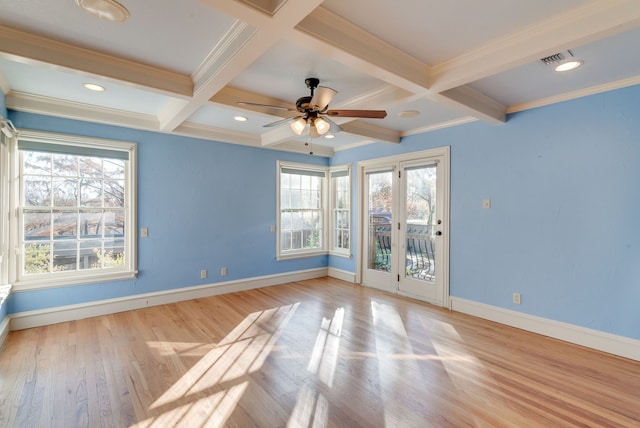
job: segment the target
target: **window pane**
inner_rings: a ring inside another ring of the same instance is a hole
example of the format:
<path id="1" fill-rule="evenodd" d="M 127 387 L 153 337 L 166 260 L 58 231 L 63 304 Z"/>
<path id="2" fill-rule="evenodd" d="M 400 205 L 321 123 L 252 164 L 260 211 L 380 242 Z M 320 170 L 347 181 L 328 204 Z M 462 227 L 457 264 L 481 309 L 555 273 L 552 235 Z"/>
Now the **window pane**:
<path id="1" fill-rule="evenodd" d="M 53 226 L 54 224 L 53 237 L 54 240 L 69 239 L 74 239 L 77 237 L 78 211 L 65 212 L 53 212 Z"/>
<path id="2" fill-rule="evenodd" d="M 100 257 L 103 253 L 102 240 L 96 239 L 91 240 L 82 240 L 79 244 L 79 264 L 78 269 L 82 270 L 102 268 L 103 266 Z"/>
<path id="3" fill-rule="evenodd" d="M 87 157 L 82 156 L 78 156 L 80 172 L 80 176 L 85 177 L 95 177 L 99 178 L 103 176 L 102 158 Z"/>
<path id="4" fill-rule="evenodd" d="M 51 230 L 51 216 L 50 212 L 36 211 L 25 211 L 23 215 L 24 233 L 24 240 L 40 240 L 44 239 L 48 240 L 50 238 Z"/>
<path id="5" fill-rule="evenodd" d="M 96 237 L 100 237 L 102 233 L 102 219 L 103 215 L 102 211 L 87 211 L 83 212 L 80 212 L 79 218 L 80 220 L 80 237 L 83 238 Z"/>
<path id="6" fill-rule="evenodd" d="M 99 180 L 82 179 L 80 182 L 80 206 L 91 207 L 98 207 L 102 206 L 102 182 Z"/>
<path id="7" fill-rule="evenodd" d="M 57 241 L 53 243 L 53 271 L 64 271 L 75 270 L 77 265 L 77 249 L 78 241 L 74 240 L 70 240 L 66 241 Z"/>
<path id="8" fill-rule="evenodd" d="M 104 225 L 105 231 L 104 233 L 105 237 L 123 237 L 124 235 L 125 222 L 124 211 L 120 210 L 116 211 L 105 210 L 104 215 Z"/>
<path id="9" fill-rule="evenodd" d="M 29 274 L 40 273 L 45 273 L 50 271 L 51 249 L 51 245 L 48 243 L 33 243 L 25 244 L 23 249 L 24 257 L 24 272 Z"/>
<path id="10" fill-rule="evenodd" d="M 107 179 L 125 179 L 125 161 L 116 159 L 103 159 L 103 165 L 104 177 Z"/>
<path id="11" fill-rule="evenodd" d="M 59 176 L 63 176 L 74 177 L 78 175 L 78 167 L 77 156 L 72 155 L 53 153 L 53 175 Z"/>
<path id="12" fill-rule="evenodd" d="M 51 160 L 52 156 L 50 153 L 36 152 L 24 152 L 23 156 L 23 172 L 25 175 L 30 174 L 45 174 L 49 175 L 51 172 Z"/>
<path id="13" fill-rule="evenodd" d="M 78 203 L 77 198 L 77 179 L 67 179 L 53 178 L 53 189 L 54 201 L 53 205 L 59 207 L 63 206 L 70 207 L 76 207 Z"/>
<path id="14" fill-rule="evenodd" d="M 24 202 L 25 206 L 50 206 L 51 200 L 51 183 L 49 178 L 37 177 L 25 177 L 23 181 L 24 197 Z"/>
<path id="15" fill-rule="evenodd" d="M 104 203 L 105 207 L 125 207 L 125 201 L 124 180 L 104 180 Z"/>

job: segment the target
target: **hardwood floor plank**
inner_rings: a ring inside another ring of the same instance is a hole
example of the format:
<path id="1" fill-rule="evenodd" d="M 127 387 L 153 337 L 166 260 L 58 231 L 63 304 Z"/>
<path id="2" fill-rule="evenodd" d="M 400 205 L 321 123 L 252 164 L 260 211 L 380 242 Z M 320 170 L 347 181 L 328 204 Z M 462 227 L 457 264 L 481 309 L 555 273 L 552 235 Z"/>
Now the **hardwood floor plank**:
<path id="1" fill-rule="evenodd" d="M 0 427 L 196 427 L 465 427 L 640 427 L 640 367 L 639 363 L 330 278 L 317 279 L 172 304 L 10 333 L 0 356 Z"/>

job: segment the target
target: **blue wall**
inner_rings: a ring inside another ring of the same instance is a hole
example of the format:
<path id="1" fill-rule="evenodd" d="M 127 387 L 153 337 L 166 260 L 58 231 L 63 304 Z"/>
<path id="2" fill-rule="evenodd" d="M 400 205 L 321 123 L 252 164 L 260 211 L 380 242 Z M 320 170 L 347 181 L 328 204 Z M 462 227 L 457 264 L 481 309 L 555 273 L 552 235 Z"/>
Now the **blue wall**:
<path id="1" fill-rule="evenodd" d="M 134 130 L 11 111 L 10 115 L 15 127 L 138 142 L 138 227 L 149 227 L 149 238 L 139 238 L 139 277 L 133 280 L 12 293 L 9 299 L 9 313 L 13 313 L 205 284 L 328 266 L 326 256 L 276 262 L 276 234 L 270 231 L 270 225 L 276 224 L 276 194 L 277 160 L 284 160 L 328 165 L 327 158 L 213 142 L 164 134 Z M 209 270 L 209 279 L 200 279 L 200 269 Z M 227 267 L 228 275 L 222 279 L 219 274 L 222 266 Z"/>
<path id="2" fill-rule="evenodd" d="M 494 127 L 480 122 L 404 138 L 400 145 L 379 144 L 338 152 L 331 162 L 338 164 L 367 159 L 451 145 L 450 258 L 450 295 L 619 335 L 640 339 L 640 154 L 640 85 L 628 88 L 510 115 L 506 124 Z M 356 260 L 330 257 L 330 266 L 355 273 Z M 522 305 L 511 304 L 512 292 L 522 292 Z M 482 209 L 482 201 L 491 198 L 491 210 Z"/>

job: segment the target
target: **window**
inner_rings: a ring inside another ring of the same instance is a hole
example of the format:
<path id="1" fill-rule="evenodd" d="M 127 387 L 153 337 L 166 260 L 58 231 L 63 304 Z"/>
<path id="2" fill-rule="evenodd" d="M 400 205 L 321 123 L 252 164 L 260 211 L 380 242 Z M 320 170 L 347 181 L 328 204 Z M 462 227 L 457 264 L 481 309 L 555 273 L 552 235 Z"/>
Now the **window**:
<path id="1" fill-rule="evenodd" d="M 331 215 L 331 228 L 332 232 L 331 249 L 332 254 L 349 257 L 351 255 L 350 251 L 351 235 L 350 231 L 351 217 L 351 182 L 350 165 L 338 167 L 332 167 L 330 170 Z"/>
<path id="2" fill-rule="evenodd" d="M 21 131 L 18 140 L 18 176 L 16 193 L 18 219 L 17 226 L 17 276 L 16 290 L 133 277 L 136 271 L 135 163 L 136 159 L 136 144 L 28 131 Z"/>
<path id="3" fill-rule="evenodd" d="M 279 194 L 278 207 L 279 211 L 278 226 L 279 233 L 278 254 L 279 259 L 293 256 L 298 257 L 302 255 L 310 256 L 325 252 L 324 223 L 324 199 L 326 168 L 307 165 L 279 163 Z"/>
<path id="4" fill-rule="evenodd" d="M 278 163 L 278 185 L 279 189 L 278 208 L 278 236 L 277 259 L 283 259 L 331 253 L 337 255 L 350 257 L 351 232 L 350 228 L 351 210 L 351 182 L 350 165 L 331 168 L 302 164 Z"/>

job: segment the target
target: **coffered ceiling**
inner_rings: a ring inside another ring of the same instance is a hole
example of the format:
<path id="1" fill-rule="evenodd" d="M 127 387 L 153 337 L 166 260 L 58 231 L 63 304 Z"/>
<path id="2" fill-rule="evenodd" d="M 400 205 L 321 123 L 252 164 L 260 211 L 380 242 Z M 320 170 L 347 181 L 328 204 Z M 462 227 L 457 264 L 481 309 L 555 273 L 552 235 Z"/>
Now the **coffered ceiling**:
<path id="1" fill-rule="evenodd" d="M 491 126 L 503 126 L 509 113 L 640 83 L 640 3 L 636 0 L 471 0 L 383 0 L 119 0 L 131 12 L 128 21 L 117 23 L 102 21 L 79 8 L 74 0 L 0 0 L 0 86 L 11 109 L 260 147 L 306 152 L 309 135 L 296 136 L 287 125 L 264 127 L 280 119 L 296 116 L 298 112 L 240 104 L 246 102 L 294 108 L 297 99 L 310 94 L 304 79 L 317 76 L 321 85 L 338 90 L 330 109 L 386 109 L 385 119 L 333 118 L 344 129 L 332 138 L 311 138 L 316 154 L 331 156 L 333 151 L 377 141 L 400 145 L 403 136 L 481 120 Z M 558 53 L 584 61 L 581 68 L 560 74 L 539 59 Z M 103 85 L 105 92 L 91 92 L 82 87 L 85 82 Z M 234 120 L 235 115 L 246 117 L 245 123 Z"/>

